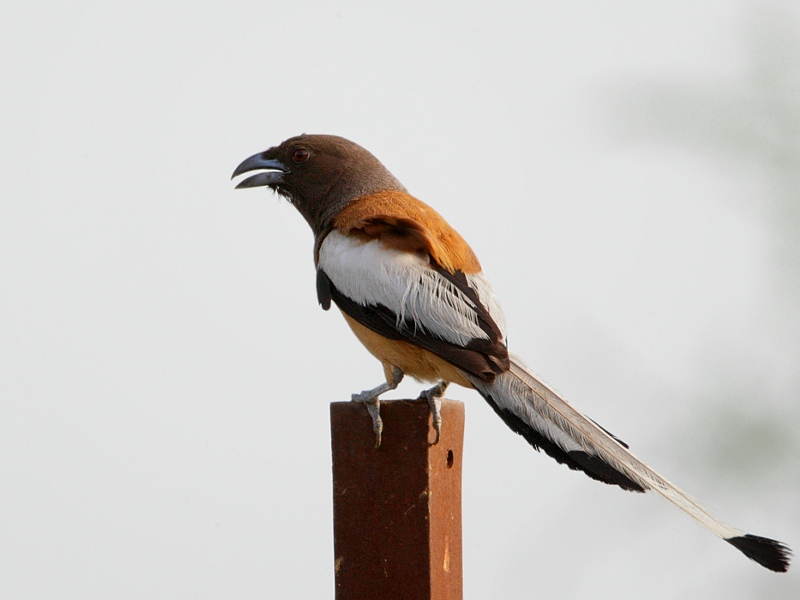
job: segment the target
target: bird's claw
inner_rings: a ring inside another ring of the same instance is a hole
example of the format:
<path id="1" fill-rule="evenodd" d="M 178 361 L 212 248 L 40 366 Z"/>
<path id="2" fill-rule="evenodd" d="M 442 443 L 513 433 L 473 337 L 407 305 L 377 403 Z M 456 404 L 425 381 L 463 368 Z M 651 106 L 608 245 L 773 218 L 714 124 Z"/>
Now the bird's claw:
<path id="1" fill-rule="evenodd" d="M 435 432 L 435 438 L 432 445 L 438 444 L 440 437 L 442 424 L 441 407 L 442 403 L 440 397 L 429 398 L 429 405 L 431 408 L 432 418 L 432 422 Z"/>
<path id="2" fill-rule="evenodd" d="M 376 436 L 376 441 L 375 448 L 379 448 L 381 443 L 383 426 L 382 420 L 380 414 L 380 402 L 379 398 L 375 396 L 371 389 L 357 394 L 352 394 L 351 401 L 359 403 L 365 404 L 373 423 L 373 430 Z"/>
<path id="3" fill-rule="evenodd" d="M 396 389 L 403 377 L 403 372 L 398 368 L 394 368 L 392 371 L 388 381 L 370 390 L 366 390 L 360 393 L 355 393 L 351 395 L 351 401 L 365 404 L 372 419 L 373 423 L 373 430 L 376 436 L 375 449 L 379 448 L 381 444 L 382 438 L 383 423 L 380 414 L 380 402 L 379 398 L 380 394 L 390 390 Z"/>
<path id="4" fill-rule="evenodd" d="M 441 413 L 442 400 L 441 399 L 448 385 L 447 382 L 442 381 L 432 388 L 422 391 L 417 399 L 421 400 L 424 399 L 428 402 L 431 412 L 432 418 L 432 422 L 435 432 L 435 439 L 433 445 L 438 444 L 440 438 L 443 419 Z"/>
<path id="5" fill-rule="evenodd" d="M 380 447 L 382 439 L 382 433 L 383 425 L 380 413 L 380 401 L 376 398 L 374 402 L 367 403 L 366 405 L 373 422 L 373 430 L 376 437 L 375 446 L 376 450 Z"/>

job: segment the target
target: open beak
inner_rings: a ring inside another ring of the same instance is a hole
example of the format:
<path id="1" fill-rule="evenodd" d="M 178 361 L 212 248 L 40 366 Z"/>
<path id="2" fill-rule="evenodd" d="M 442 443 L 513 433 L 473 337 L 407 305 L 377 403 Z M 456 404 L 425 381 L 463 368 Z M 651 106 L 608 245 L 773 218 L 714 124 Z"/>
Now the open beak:
<path id="1" fill-rule="evenodd" d="M 246 159 L 236 167 L 232 175 L 232 179 L 241 174 L 257 170 L 264 170 L 247 178 L 237 184 L 235 189 L 267 186 L 284 182 L 282 177 L 290 171 L 282 163 L 275 159 L 267 157 L 268 150 L 254 155 Z"/>

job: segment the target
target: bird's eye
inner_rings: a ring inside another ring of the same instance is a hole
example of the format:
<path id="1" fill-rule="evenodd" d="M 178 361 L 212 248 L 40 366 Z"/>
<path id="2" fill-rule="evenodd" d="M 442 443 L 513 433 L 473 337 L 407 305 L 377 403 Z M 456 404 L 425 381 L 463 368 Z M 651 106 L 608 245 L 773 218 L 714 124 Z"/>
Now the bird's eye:
<path id="1" fill-rule="evenodd" d="M 308 150 L 304 148 L 298 148 L 293 151 L 292 156 L 293 160 L 297 163 L 301 163 L 306 161 L 309 158 L 310 154 Z"/>

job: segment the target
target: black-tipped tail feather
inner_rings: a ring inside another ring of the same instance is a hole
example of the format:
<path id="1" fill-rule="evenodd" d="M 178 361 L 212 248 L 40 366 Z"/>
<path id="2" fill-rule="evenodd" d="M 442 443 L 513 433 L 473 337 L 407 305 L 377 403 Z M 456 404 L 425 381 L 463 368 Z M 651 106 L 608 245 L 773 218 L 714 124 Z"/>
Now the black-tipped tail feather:
<path id="1" fill-rule="evenodd" d="M 631 453 L 626 444 L 574 408 L 527 370 L 516 358 L 511 357 L 511 371 L 500 374 L 492 383 L 470 377 L 470 381 L 510 428 L 524 437 L 534 448 L 543 450 L 556 460 L 572 469 L 584 471 L 591 478 L 634 491 L 653 490 L 717 536 L 725 540 L 757 563 L 772 571 L 784 572 L 788 569 L 791 552 L 783 543 L 770 539 L 747 534 L 719 520 L 678 487 L 668 481 Z"/>
<path id="2" fill-rule="evenodd" d="M 749 534 L 724 539 L 739 550 L 749 558 L 768 569 L 777 572 L 786 572 L 789 566 L 792 553 L 788 546 L 778 541 Z"/>

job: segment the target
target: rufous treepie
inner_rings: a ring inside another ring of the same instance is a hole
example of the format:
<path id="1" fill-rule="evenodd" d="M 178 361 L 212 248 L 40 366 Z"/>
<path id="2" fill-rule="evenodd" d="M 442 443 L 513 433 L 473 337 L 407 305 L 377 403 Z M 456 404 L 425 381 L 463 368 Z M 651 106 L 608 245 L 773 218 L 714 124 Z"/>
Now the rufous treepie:
<path id="1" fill-rule="evenodd" d="M 449 382 L 477 390 L 511 429 L 567 467 L 585 472 L 589 477 L 634 492 L 655 491 L 714 533 L 766 568 L 781 573 L 788 569 L 791 552 L 782 542 L 745 533 L 722 522 L 632 454 L 626 444 L 567 403 L 508 352 L 503 316 L 488 280 L 470 246 L 435 210 L 416 198 L 367 150 L 344 138 L 328 135 L 299 135 L 242 161 L 232 176 L 259 171 L 239 183 L 236 188 L 268 187 L 287 199 L 301 213 L 313 230 L 318 301 L 326 311 L 334 302 L 359 340 L 383 365 L 386 383 L 352 396 L 352 400 L 365 403 L 373 420 L 377 446 L 382 438 L 379 395 L 398 386 L 404 375 L 436 384 L 419 396 L 428 400 L 437 437 L 441 427 L 440 399 Z"/>

